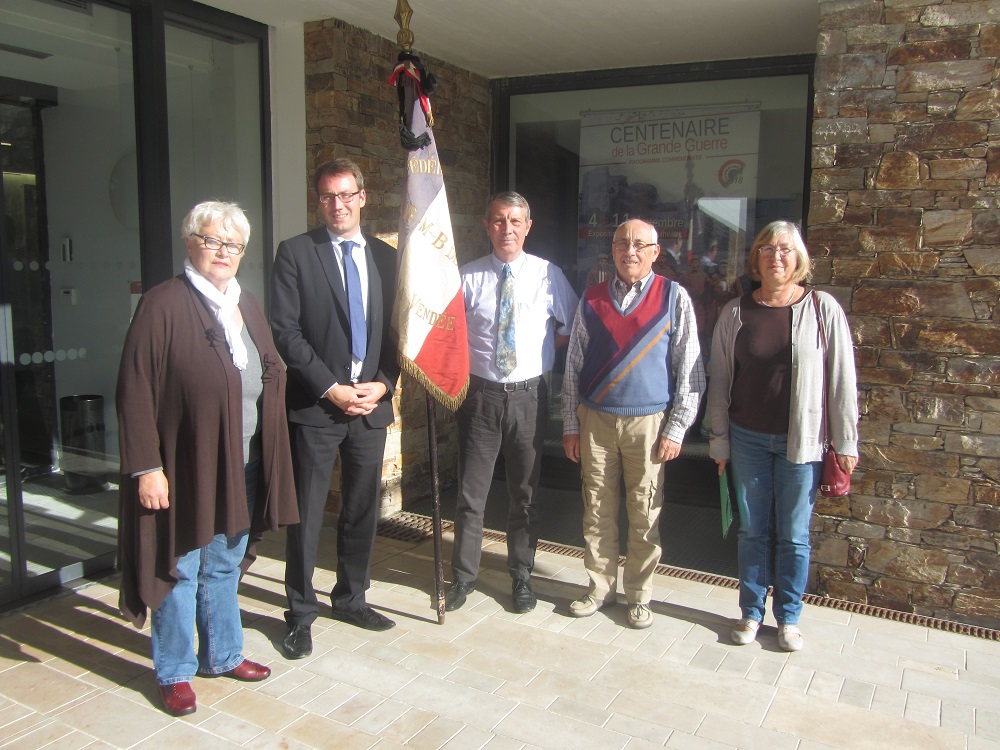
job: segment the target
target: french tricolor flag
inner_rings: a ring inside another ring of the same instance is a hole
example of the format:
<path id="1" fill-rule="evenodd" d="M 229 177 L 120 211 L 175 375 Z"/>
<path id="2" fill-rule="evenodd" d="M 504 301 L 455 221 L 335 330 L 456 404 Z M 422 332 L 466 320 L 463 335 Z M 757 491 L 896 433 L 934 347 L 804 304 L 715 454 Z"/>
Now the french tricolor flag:
<path id="1" fill-rule="evenodd" d="M 442 169 L 433 136 L 430 102 L 421 80 L 423 71 L 418 58 L 401 55 L 401 60 L 389 80 L 402 90 L 401 112 L 408 114 L 401 126 L 402 139 L 408 148 L 399 227 L 398 295 L 393 308 L 393 328 L 397 336 L 401 368 L 423 385 L 429 394 L 452 412 L 464 401 L 469 381 L 469 359 L 464 301 Z"/>

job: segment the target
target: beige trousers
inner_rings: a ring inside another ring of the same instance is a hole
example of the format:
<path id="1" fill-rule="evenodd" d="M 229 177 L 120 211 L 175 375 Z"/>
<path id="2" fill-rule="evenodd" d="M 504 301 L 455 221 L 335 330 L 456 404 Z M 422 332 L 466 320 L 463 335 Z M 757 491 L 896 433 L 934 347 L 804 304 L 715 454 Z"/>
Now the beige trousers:
<path id="1" fill-rule="evenodd" d="M 619 530 L 620 484 L 624 476 L 626 509 L 628 520 L 627 557 L 624 570 L 623 587 L 629 604 L 648 604 L 651 596 L 653 574 L 661 553 L 658 521 L 662 503 L 663 465 L 657 456 L 658 441 L 666 416 L 663 412 L 647 416 L 618 416 L 594 410 L 582 404 L 579 408 L 583 505 L 583 532 L 585 543 L 585 566 L 590 578 L 590 594 L 598 599 L 606 598 L 616 590 L 619 558 Z"/>

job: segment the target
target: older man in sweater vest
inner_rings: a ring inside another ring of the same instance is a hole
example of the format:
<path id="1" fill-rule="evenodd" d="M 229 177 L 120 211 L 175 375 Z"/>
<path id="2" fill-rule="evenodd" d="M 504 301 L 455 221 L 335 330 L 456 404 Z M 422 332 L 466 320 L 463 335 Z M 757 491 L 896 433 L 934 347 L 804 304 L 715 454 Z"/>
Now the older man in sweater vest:
<path id="1" fill-rule="evenodd" d="M 587 289 L 578 307 L 570 337 L 562 394 L 563 444 L 568 459 L 581 463 L 584 510 L 585 565 L 590 579 L 589 591 L 569 606 L 572 616 L 586 617 L 616 601 L 619 548 L 619 485 L 623 474 L 629 527 L 623 586 L 629 608 L 628 621 L 631 627 L 644 628 L 653 623 L 649 607 L 653 574 L 660 555 L 658 519 L 662 502 L 663 463 L 678 457 L 685 433 L 695 419 L 705 379 L 691 299 L 681 286 L 651 271 L 659 252 L 655 227 L 641 220 L 629 220 L 617 228 L 612 245 L 616 276 Z"/>

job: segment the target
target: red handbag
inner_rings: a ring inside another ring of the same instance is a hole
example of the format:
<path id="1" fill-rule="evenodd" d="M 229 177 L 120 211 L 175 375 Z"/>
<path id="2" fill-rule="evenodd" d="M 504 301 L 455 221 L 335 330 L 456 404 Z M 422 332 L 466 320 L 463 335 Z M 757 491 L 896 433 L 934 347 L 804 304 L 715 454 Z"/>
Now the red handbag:
<path id="1" fill-rule="evenodd" d="M 824 439 L 824 448 L 820 483 L 819 488 L 821 494 L 828 498 L 838 498 L 849 494 L 851 486 L 850 474 L 842 470 L 837 460 L 837 454 L 829 440 L 825 360 L 827 355 L 827 342 L 820 314 L 818 300 L 814 290 L 812 296 L 824 354 L 823 385 Z"/>
<path id="2" fill-rule="evenodd" d="M 828 498 L 838 498 L 849 494 L 851 486 L 851 476 L 840 468 L 837 458 L 837 454 L 831 445 L 827 443 L 824 450 L 821 478 L 819 488 L 822 495 Z"/>

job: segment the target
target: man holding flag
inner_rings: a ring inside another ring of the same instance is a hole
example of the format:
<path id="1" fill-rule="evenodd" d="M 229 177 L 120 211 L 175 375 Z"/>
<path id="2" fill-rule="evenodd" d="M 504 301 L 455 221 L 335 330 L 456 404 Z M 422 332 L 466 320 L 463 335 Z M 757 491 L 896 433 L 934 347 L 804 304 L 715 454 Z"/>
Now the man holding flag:
<path id="1" fill-rule="evenodd" d="M 502 192 L 489 200 L 483 223 L 492 245 L 492 253 L 461 268 L 466 314 L 471 375 L 468 395 L 457 413 L 459 430 L 458 488 L 453 555 L 453 582 L 446 595 L 446 611 L 459 609 L 475 586 L 481 558 L 484 511 L 497 457 L 503 452 L 509 501 L 507 528 L 508 567 L 512 580 L 513 610 L 518 613 L 531 611 L 537 602 L 529 581 L 537 542 L 537 491 L 548 408 L 546 375 L 553 368 L 556 348 L 567 342 L 578 299 L 560 268 L 522 250 L 532 223 L 527 200 L 516 192 Z"/>

